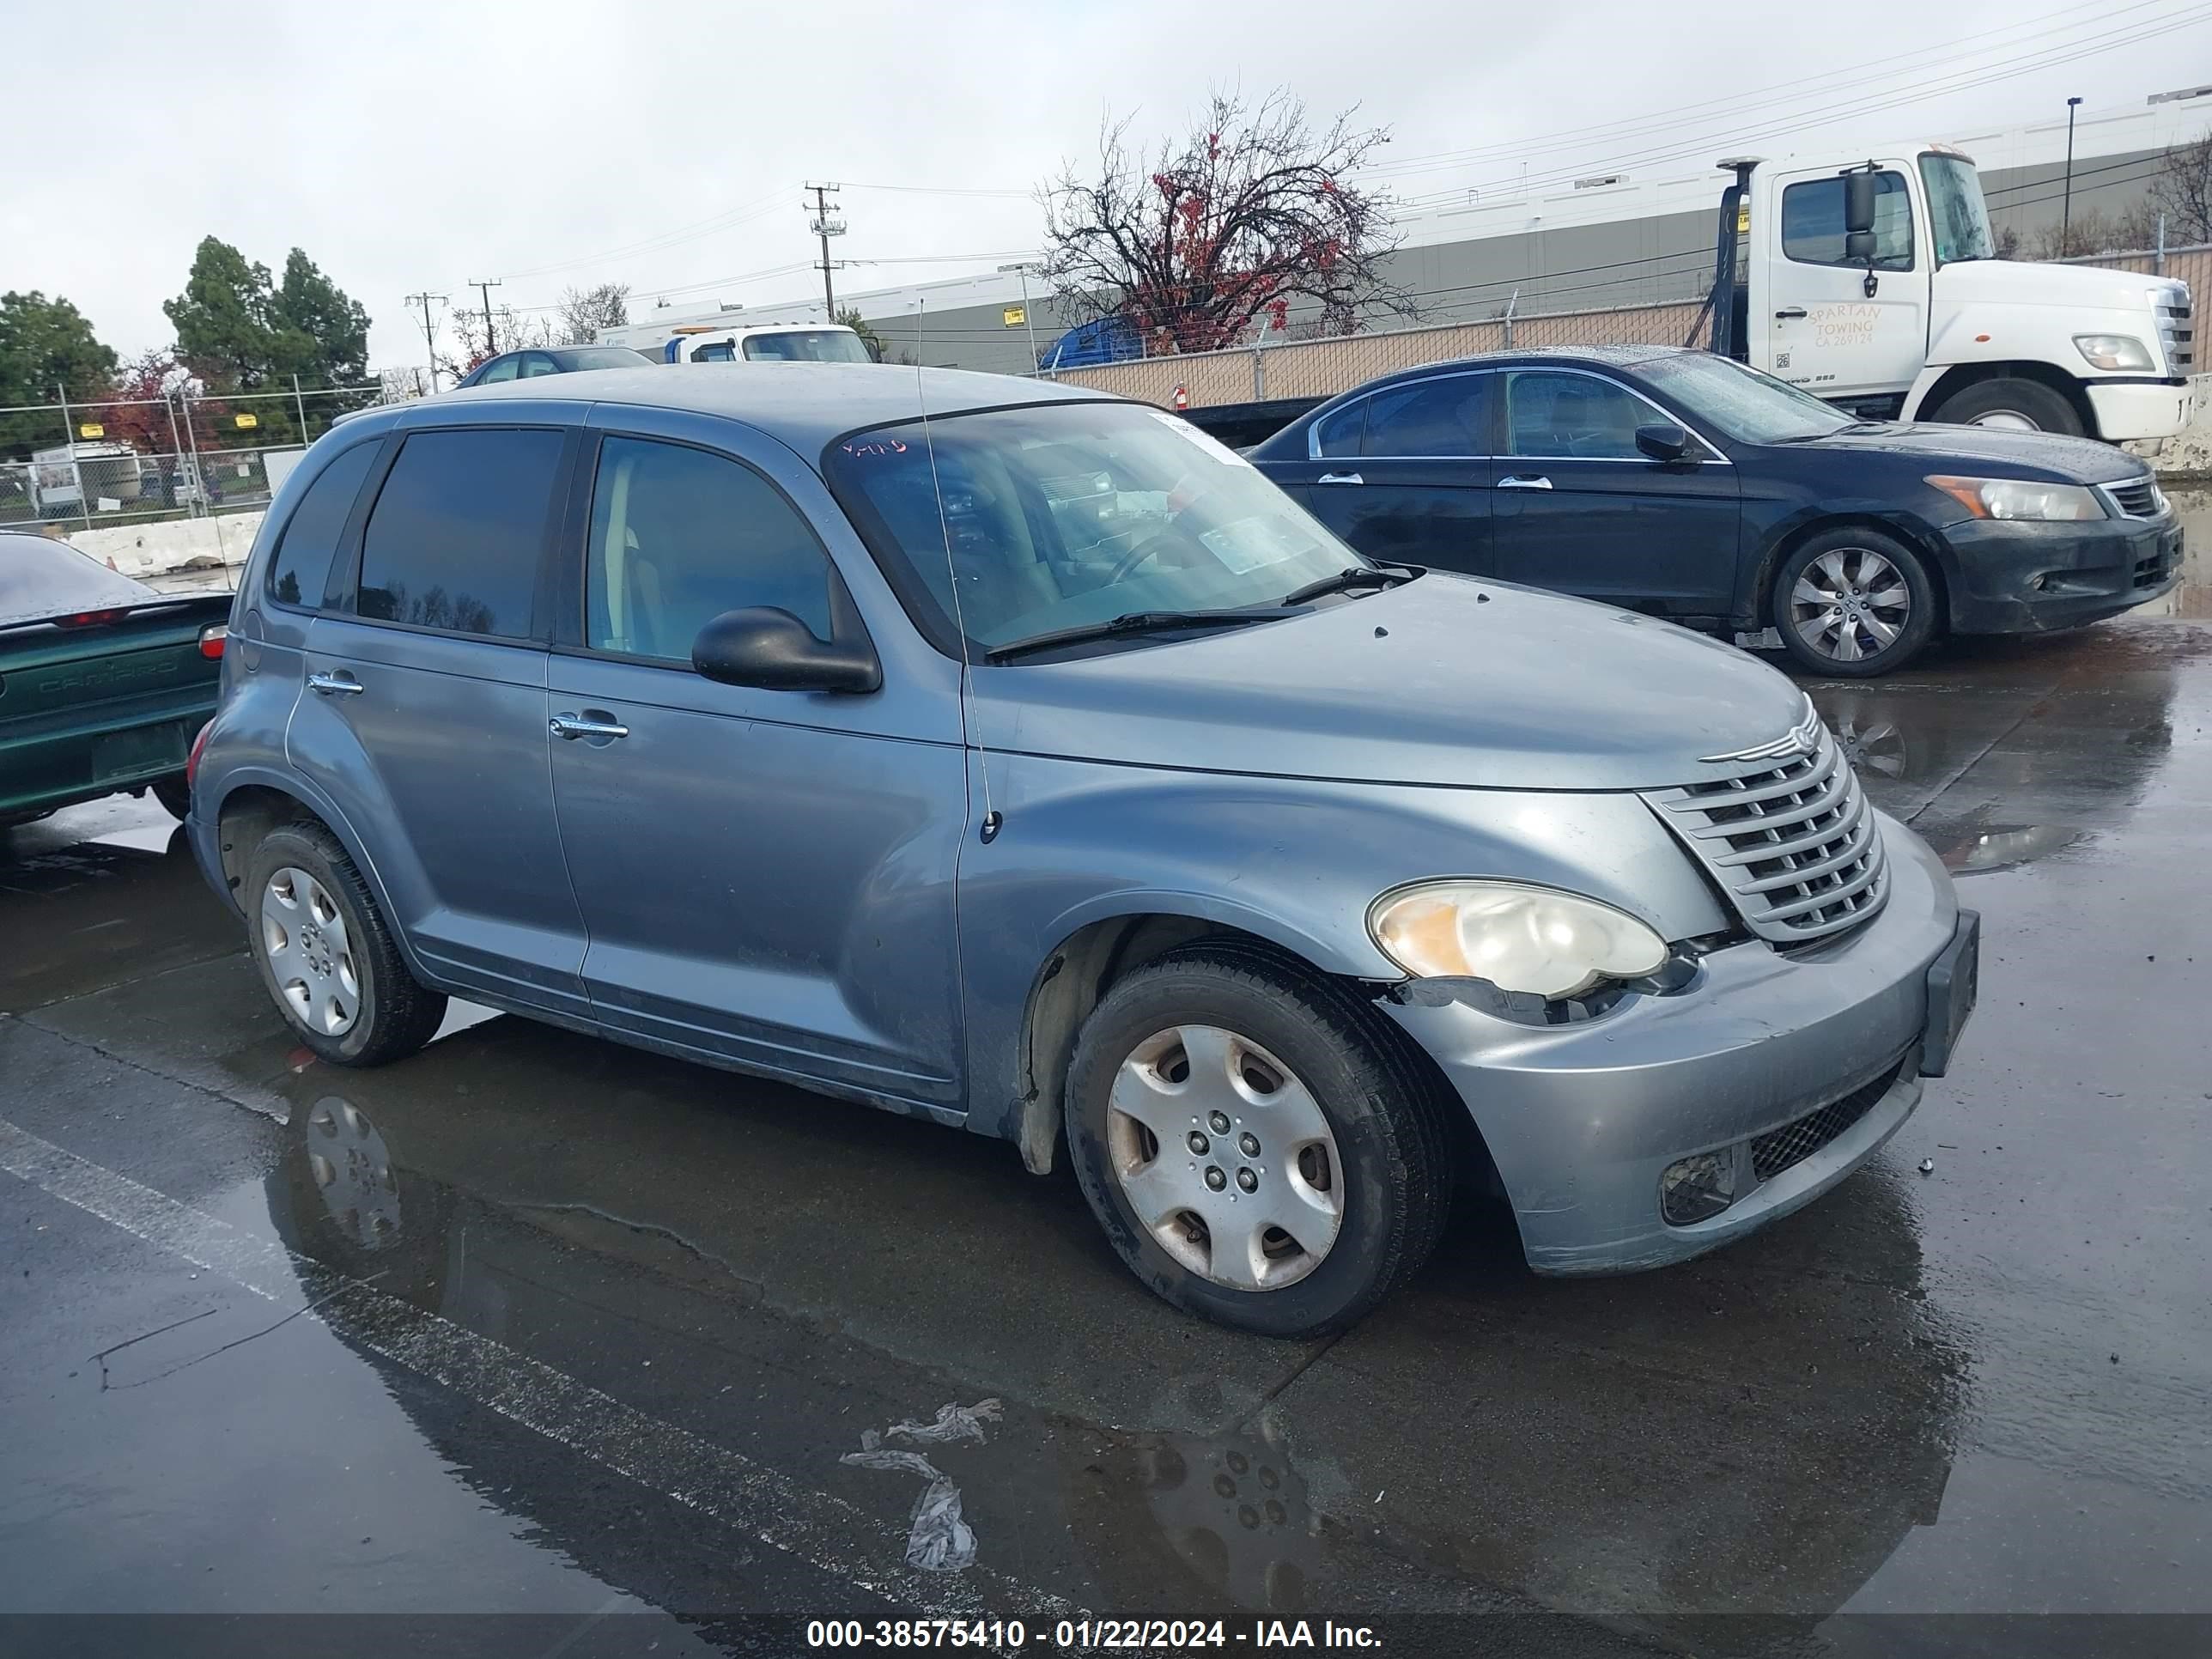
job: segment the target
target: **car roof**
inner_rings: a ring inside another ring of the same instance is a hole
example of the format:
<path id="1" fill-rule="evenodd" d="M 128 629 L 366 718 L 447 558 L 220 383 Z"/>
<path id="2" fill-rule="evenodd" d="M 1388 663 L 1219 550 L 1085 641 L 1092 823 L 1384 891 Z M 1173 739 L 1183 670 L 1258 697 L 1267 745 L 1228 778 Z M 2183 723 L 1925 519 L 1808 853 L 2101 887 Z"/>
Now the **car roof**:
<path id="1" fill-rule="evenodd" d="M 382 413 L 385 425 L 413 425 L 427 412 L 483 403 L 488 416 L 528 404 L 619 404 L 720 416 L 742 422 L 775 438 L 805 456 L 816 456 L 831 439 L 858 428 L 915 419 L 924 412 L 935 418 L 981 409 L 1055 403 L 1122 401 L 1090 388 L 969 371 L 872 364 L 751 362 L 647 366 L 592 371 L 587 380 L 547 377 L 459 389 L 358 417 L 371 423 Z"/>
<path id="2" fill-rule="evenodd" d="M 1680 356 L 1698 349 L 1651 344 L 1607 344 L 1506 349 L 1425 364 L 1381 376 L 1351 390 L 1359 392 L 1446 370 L 1513 367 L 1579 366 L 1628 368 L 1658 360 Z"/>

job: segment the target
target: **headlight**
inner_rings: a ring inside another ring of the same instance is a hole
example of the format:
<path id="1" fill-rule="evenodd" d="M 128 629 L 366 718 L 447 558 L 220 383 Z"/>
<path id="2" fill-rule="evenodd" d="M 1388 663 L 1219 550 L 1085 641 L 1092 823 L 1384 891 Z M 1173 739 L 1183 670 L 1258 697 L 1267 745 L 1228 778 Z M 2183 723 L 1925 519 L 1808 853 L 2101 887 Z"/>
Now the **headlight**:
<path id="1" fill-rule="evenodd" d="M 2132 337 L 2094 334 L 2073 337 L 2078 350 L 2092 366 L 2101 370 L 2154 371 L 2155 362 L 2144 342 Z"/>
<path id="2" fill-rule="evenodd" d="M 1558 890 L 1494 881 L 1435 881 L 1383 896 L 1370 911 L 1369 927 L 1380 949 L 1399 966 L 1417 977 L 1477 976 L 1503 989 L 1556 1000 L 1575 996 L 1608 979 L 1634 979 L 1656 972 L 1667 960 L 1666 943 L 1645 924 L 1603 903 Z"/>
<path id="3" fill-rule="evenodd" d="M 2065 521 L 2100 520 L 2108 516 L 2094 492 L 2085 486 L 1936 475 L 1928 477 L 1924 482 L 1955 499 L 1972 518 L 2004 520 Z"/>

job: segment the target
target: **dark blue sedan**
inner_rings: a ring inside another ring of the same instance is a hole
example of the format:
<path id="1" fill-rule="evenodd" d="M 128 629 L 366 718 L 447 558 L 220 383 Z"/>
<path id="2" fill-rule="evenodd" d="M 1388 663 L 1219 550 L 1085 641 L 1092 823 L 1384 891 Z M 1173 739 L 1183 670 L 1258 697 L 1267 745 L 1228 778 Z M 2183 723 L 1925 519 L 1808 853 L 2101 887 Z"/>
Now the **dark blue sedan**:
<path id="1" fill-rule="evenodd" d="M 1250 451 L 1250 459 L 1342 538 L 1367 555 L 1580 594 L 1790 653 L 1820 673 L 1868 678 L 1901 667 L 1939 634 L 2039 632 L 2095 622 L 2160 596 L 2178 579 L 2182 532 L 2143 461 L 2091 440 L 1975 427 L 1861 421 L 1780 381 L 1711 353 L 1644 346 L 1498 354 L 1423 367 L 1375 380 L 1323 404 Z"/>

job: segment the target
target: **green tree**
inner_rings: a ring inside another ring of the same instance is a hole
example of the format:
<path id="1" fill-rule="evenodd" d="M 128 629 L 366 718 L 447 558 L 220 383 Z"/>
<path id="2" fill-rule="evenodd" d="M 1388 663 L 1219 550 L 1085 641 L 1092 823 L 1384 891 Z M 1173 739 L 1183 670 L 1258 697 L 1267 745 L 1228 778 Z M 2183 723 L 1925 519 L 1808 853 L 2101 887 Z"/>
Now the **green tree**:
<path id="1" fill-rule="evenodd" d="M 276 335 L 276 369 L 285 374 L 297 374 L 304 386 L 356 386 L 367 380 L 369 318 L 363 307 L 340 289 L 301 249 L 294 248 L 286 260 L 283 278 L 271 296 L 270 317 Z"/>
<path id="2" fill-rule="evenodd" d="M 58 388 L 65 388 L 72 398 L 92 398 L 105 395 L 118 367 L 117 353 L 97 339 L 88 320 L 65 298 L 33 291 L 0 294 L 0 405 L 52 405 Z M 60 443 L 64 439 L 60 412 L 43 408 L 24 413 L 0 415 L 0 453 L 15 459 Z"/>
<path id="3" fill-rule="evenodd" d="M 240 250 L 210 235 L 199 243 L 183 295 L 165 302 L 163 309 L 176 330 L 178 354 L 213 391 L 252 391 L 263 389 L 276 371 L 276 349 L 271 276 L 266 265 L 248 262 Z"/>
<path id="4" fill-rule="evenodd" d="M 178 356 L 215 392 L 288 390 L 293 374 L 306 386 L 355 386 L 367 379 L 369 319 L 363 307 L 337 286 L 301 249 L 290 251 L 279 283 L 264 264 L 248 261 L 241 251 L 210 235 L 198 246 L 184 293 L 163 306 L 177 332 Z"/>

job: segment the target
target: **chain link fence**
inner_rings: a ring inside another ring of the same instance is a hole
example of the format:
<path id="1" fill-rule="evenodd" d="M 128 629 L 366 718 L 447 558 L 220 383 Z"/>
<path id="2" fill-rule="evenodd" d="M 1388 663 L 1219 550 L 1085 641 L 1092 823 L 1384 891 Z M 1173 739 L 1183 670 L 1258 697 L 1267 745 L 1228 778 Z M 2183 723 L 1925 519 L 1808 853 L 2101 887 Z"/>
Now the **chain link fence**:
<path id="1" fill-rule="evenodd" d="M 0 406 L 0 454 L 17 459 L 0 459 L 0 529 L 45 529 L 61 533 L 264 509 L 305 448 L 343 416 L 387 399 L 385 387 L 305 388 L 295 386 L 285 390 L 147 399 L 73 399 L 58 391 L 52 404 Z"/>

